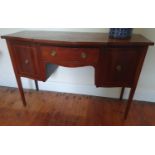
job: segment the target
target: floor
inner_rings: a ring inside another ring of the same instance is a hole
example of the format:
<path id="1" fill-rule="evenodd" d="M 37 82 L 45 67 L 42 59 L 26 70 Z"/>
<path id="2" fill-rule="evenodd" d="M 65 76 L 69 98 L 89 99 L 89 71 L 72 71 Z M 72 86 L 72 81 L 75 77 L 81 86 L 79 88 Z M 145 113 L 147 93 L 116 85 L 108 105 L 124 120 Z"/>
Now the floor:
<path id="1" fill-rule="evenodd" d="M 100 97 L 87 96 L 83 95 L 79 95 L 60 93 L 40 91 L 38 92 L 31 90 L 25 90 L 25 94 L 27 101 L 27 107 L 23 106 L 17 89 L 13 88 L 0 87 L 0 125 L 3 126 L 54 126 L 104 126 L 137 125 L 155 125 L 155 104 L 146 102 L 142 102 L 134 101 L 132 106 L 127 120 L 125 121 L 123 120 L 123 116 L 126 105 L 126 101 L 121 101 L 113 99 L 109 99 Z"/>

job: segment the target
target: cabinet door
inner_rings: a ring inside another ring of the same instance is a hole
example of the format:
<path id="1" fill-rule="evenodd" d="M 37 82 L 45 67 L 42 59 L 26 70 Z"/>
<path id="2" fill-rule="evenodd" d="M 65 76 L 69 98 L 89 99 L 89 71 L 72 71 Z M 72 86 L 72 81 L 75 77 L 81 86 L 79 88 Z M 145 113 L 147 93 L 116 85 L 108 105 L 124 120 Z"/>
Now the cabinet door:
<path id="1" fill-rule="evenodd" d="M 141 50 L 138 49 L 140 48 L 107 48 L 102 51 L 101 51 L 99 64 L 98 65 L 96 75 L 96 82 L 97 86 L 105 86 L 109 87 L 114 86 L 118 87 L 120 86 L 124 86 L 128 87 L 132 86 L 135 75 L 140 59 L 141 54 Z"/>
<path id="2" fill-rule="evenodd" d="M 14 49 L 14 53 L 13 54 L 15 58 L 16 64 L 18 70 L 18 74 L 20 74 L 22 76 L 31 77 L 29 78 L 34 78 L 38 76 L 37 62 L 36 53 L 35 47 L 29 45 L 21 44 L 17 44 L 13 45 Z"/>

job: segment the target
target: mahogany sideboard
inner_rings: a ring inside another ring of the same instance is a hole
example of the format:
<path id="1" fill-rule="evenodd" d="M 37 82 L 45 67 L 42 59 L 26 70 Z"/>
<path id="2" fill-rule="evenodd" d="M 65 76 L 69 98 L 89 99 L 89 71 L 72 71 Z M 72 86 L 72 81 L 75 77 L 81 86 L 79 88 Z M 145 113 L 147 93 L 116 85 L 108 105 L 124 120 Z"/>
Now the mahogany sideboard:
<path id="1" fill-rule="evenodd" d="M 125 111 L 124 118 L 126 119 L 131 105 L 136 88 L 143 64 L 149 45 L 154 45 L 154 43 L 144 37 L 140 35 L 134 35 L 129 39 L 122 40 L 110 39 L 107 33 L 90 33 L 68 32 L 59 32 L 37 31 L 23 31 L 8 35 L 2 36 L 2 38 L 6 39 L 10 54 L 19 89 L 23 103 L 26 107 L 26 102 L 22 85 L 21 81 L 21 77 L 26 77 L 35 80 L 36 87 L 38 91 L 38 86 L 37 81 L 39 80 L 45 82 L 58 66 L 72 67 L 93 66 L 95 69 L 95 83 L 96 87 L 122 87 L 120 98 L 122 100 L 125 87 L 131 88 L 127 106 Z"/>

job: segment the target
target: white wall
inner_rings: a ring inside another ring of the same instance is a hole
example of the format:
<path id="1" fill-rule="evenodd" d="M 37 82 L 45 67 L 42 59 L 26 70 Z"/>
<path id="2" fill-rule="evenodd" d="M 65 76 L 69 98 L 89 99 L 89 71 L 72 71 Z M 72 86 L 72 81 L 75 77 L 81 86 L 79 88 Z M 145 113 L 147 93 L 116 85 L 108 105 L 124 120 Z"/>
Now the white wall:
<path id="1" fill-rule="evenodd" d="M 94 84 L 94 69 L 91 67 L 85 67 L 73 69 L 70 68 L 60 67 L 59 68 L 55 74 L 51 76 L 51 77 L 46 83 L 40 82 L 39 83 L 40 89 L 45 90 L 74 93 L 83 94 L 87 94 L 91 95 L 109 97 L 116 98 L 119 96 L 120 92 L 120 88 L 96 88 Z M 155 47 L 150 47 L 147 55 L 143 69 L 135 96 L 135 99 L 139 100 L 150 101 L 155 102 L 155 68 L 154 70 L 155 62 Z M 5 40 L 0 39 L 0 85 L 2 86 L 17 87 L 16 81 L 15 78 L 10 59 L 8 51 Z M 68 31 L 101 32 L 106 32 L 109 30 L 107 29 L 101 29 L 103 28 L 97 29 L 83 29 L 79 28 L 81 29 L 43 29 L 41 30 L 63 31 Z M 153 41 L 155 41 L 155 29 L 135 29 L 134 32 L 143 34 L 147 37 Z M 23 78 L 23 82 L 24 88 L 27 88 L 34 89 L 34 81 Z M 0 35 L 2 35 L 20 31 L 26 29 L 20 29 L 15 28 L 17 29 L 0 29 Z M 126 88 L 125 94 L 125 98 L 127 98 L 129 90 L 127 89 Z M 40 30 L 41 29 L 34 29 L 36 30 Z"/>

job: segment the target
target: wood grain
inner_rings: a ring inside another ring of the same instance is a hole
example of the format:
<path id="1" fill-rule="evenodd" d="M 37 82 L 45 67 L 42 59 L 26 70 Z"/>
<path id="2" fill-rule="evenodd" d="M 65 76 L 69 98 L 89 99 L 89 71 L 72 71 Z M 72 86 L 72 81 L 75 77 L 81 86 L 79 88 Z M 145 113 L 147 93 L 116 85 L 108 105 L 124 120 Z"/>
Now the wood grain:
<path id="1" fill-rule="evenodd" d="M 28 101 L 27 107 L 23 107 L 21 103 L 20 97 L 17 89 L 11 88 L 0 87 L 0 126 L 12 126 L 16 125 L 17 126 L 114 126 L 131 125 L 135 125 L 139 126 L 143 125 L 155 125 L 155 104 L 150 103 L 146 102 L 140 102 L 134 101 L 134 103 L 131 107 L 127 121 L 122 120 L 124 112 L 126 105 L 126 101 L 123 101 L 98 97 L 94 97 L 82 95 L 65 94 L 63 93 L 47 92 L 43 91 L 39 92 L 27 90 L 25 94 Z"/>
<path id="2" fill-rule="evenodd" d="M 16 33 L 3 36 L 2 37 L 2 38 L 9 39 L 24 41 L 29 41 L 35 43 L 44 43 L 63 46 L 68 46 L 66 45 L 73 46 L 88 46 L 88 44 L 91 48 L 93 46 L 114 45 L 118 46 L 129 45 L 136 45 L 143 46 L 154 45 L 154 43 L 141 35 L 134 34 L 130 39 L 121 40 L 117 39 L 110 39 L 108 33 L 91 33 L 81 32 L 83 33 L 77 32 L 60 32 L 42 31 L 22 31 Z"/>
<path id="3" fill-rule="evenodd" d="M 62 32 L 28 31 L 20 32 L 13 34 L 11 34 L 1 37 L 6 39 L 9 49 L 10 54 L 16 77 L 19 89 L 24 105 L 26 105 L 24 94 L 20 78 L 25 77 L 30 78 L 36 80 L 46 81 L 50 74 L 49 73 L 53 74 L 53 69 L 47 71 L 47 68 L 52 67 L 48 65 L 51 64 L 54 69 L 58 65 L 69 67 L 78 67 L 92 65 L 95 69 L 95 85 L 98 87 L 127 87 L 131 88 L 131 92 L 129 98 L 127 107 L 124 115 L 126 120 L 128 115 L 136 88 L 143 64 L 149 45 L 154 45 L 154 43 L 143 36 L 139 35 L 133 35 L 131 38 L 123 40 L 113 39 L 109 39 L 108 34 L 102 33 L 80 33 Z M 123 95 L 123 90 L 120 98 L 121 99 Z"/>

